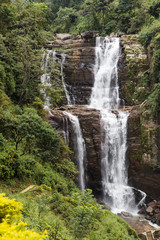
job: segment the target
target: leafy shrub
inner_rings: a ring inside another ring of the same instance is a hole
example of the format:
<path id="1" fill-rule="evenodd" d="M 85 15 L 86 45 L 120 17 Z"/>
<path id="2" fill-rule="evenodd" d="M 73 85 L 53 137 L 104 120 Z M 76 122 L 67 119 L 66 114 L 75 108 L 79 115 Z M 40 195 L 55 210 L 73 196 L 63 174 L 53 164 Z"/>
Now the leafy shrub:
<path id="1" fill-rule="evenodd" d="M 5 139 L 4 138 L 2 133 L 0 133 L 0 148 L 3 148 L 4 146 Z"/>
<path id="2" fill-rule="evenodd" d="M 1 221 L 1 224 L 4 219 L 8 221 L 6 222 L 11 222 L 16 219 L 20 219 L 22 215 L 21 212 L 22 208 L 22 204 L 15 201 L 15 199 L 8 199 L 8 197 L 5 197 L 5 194 L 0 194 L 0 223 Z"/>
<path id="3" fill-rule="evenodd" d="M 158 32 L 159 34 L 160 24 L 159 20 L 155 20 L 151 25 L 146 27 L 146 26 L 143 28 L 140 34 L 140 39 L 142 43 L 145 46 L 143 47 L 147 47 L 151 42 L 152 38 L 154 38 L 155 37 Z"/>
<path id="4" fill-rule="evenodd" d="M 148 98 L 147 106 L 149 107 L 152 113 L 154 118 L 156 118 L 158 114 L 160 111 L 160 83 L 156 83 L 158 84 L 155 84 L 153 91 Z"/>
<path id="5" fill-rule="evenodd" d="M 27 239 L 30 240 L 42 240 L 47 238 L 47 236 L 46 232 L 40 235 L 39 233 L 34 232 L 30 230 L 26 230 L 25 225 L 26 227 L 26 224 L 22 222 L 20 222 L 17 224 L 8 224 L 5 220 L 4 222 L 0 224 L 0 240 L 16 240 L 14 239 L 23 240 Z"/>
<path id="6" fill-rule="evenodd" d="M 5 194 L 0 194 L 0 240 L 12 240 L 16 239 L 23 240 L 27 239 L 30 240 L 41 240 L 46 239 L 47 235 L 45 231 L 42 235 L 41 233 L 41 235 L 37 233 L 30 230 L 26 230 L 25 226 L 28 225 L 24 223 L 20 221 L 20 220 L 22 216 L 21 212 L 22 208 L 22 204 L 18 202 L 15 201 L 15 199 L 8 199 L 8 197 L 5 197 Z"/>
<path id="7" fill-rule="evenodd" d="M 69 218 L 70 218 L 70 223 L 69 223 L 74 234 L 75 238 L 81 239 L 82 238 L 89 232 L 93 229 L 96 229 L 97 223 L 98 225 L 98 220 L 100 220 L 103 213 L 102 214 L 101 206 L 94 201 L 91 192 L 91 190 L 87 189 L 84 194 L 83 192 L 82 194 L 74 193 L 69 200 L 72 204 L 74 206 L 72 206 Z"/>
<path id="8" fill-rule="evenodd" d="M 13 160 L 15 157 L 14 153 L 12 151 L 10 152 L 2 152 L 0 156 L 0 178 L 3 179 L 9 179 L 15 176 L 15 168 L 13 166 Z"/>
<path id="9" fill-rule="evenodd" d="M 152 69 L 152 73 L 151 71 L 153 78 L 154 82 L 158 83 L 159 81 L 160 83 L 160 49 L 156 49 L 154 52 L 152 60 L 152 67 L 153 65 Z"/>

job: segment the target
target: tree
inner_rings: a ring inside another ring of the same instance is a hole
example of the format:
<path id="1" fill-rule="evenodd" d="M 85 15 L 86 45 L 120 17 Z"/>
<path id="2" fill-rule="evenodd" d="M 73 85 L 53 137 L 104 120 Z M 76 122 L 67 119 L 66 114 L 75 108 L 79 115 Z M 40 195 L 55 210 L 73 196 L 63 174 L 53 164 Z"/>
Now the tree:
<path id="1" fill-rule="evenodd" d="M 66 31 L 68 32 L 70 27 L 73 22 L 74 24 L 76 17 L 77 19 L 77 14 L 75 9 L 66 7 L 64 8 L 60 7 L 58 12 L 57 13 L 57 18 L 55 20 L 56 24 L 60 25 L 59 26 L 59 30 L 60 28 L 62 32 Z"/>
<path id="2" fill-rule="evenodd" d="M 13 139 L 16 152 L 21 146 L 21 155 L 34 152 L 35 153 L 41 154 L 42 157 L 49 156 L 51 160 L 55 160 L 59 159 L 61 153 L 62 144 L 59 136 L 52 128 L 50 124 L 45 121 L 37 114 L 35 109 L 27 108 L 23 110 L 18 107 L 14 108 L 9 108 L 6 112 L 1 121 L 1 125 L 3 125 L 3 132 L 5 137 Z"/>
<path id="3" fill-rule="evenodd" d="M 15 103 L 22 105 L 33 102 L 36 96 L 40 95 L 39 91 L 40 77 L 42 73 L 41 66 L 42 55 L 41 48 L 43 45 L 45 38 L 44 30 L 48 28 L 47 17 L 48 10 L 47 6 L 43 3 L 32 3 L 28 1 L 16 0 L 16 1 L 3 4 L 0 7 L 0 11 L 2 15 L 0 19 L 0 25 L 4 26 L 2 29 L 2 35 L 0 35 L 0 53 L 2 53 L 0 57 L 0 84 L 5 92 L 10 96 Z"/>
<path id="4" fill-rule="evenodd" d="M 158 18 L 160 13 L 160 3 L 158 2 L 159 3 L 155 3 L 151 6 L 150 7 L 148 11 L 148 13 L 155 17 L 156 18 Z"/>
<path id="5" fill-rule="evenodd" d="M 84 11 L 88 11 L 88 16 L 89 14 L 92 22 L 92 26 L 94 30 L 99 30 L 101 27 L 101 30 L 104 34 L 105 30 L 105 22 L 107 18 L 107 13 L 109 6 L 109 4 L 113 1 L 111 0 L 85 0 L 84 5 Z"/>
<path id="6" fill-rule="evenodd" d="M 131 26 L 131 20 L 135 15 L 135 8 L 139 6 L 139 2 L 138 2 L 135 0 L 119 0 L 119 3 L 116 9 L 116 13 L 118 18 L 118 26 L 120 30 L 120 31 L 124 31 L 126 34 L 128 30 Z"/>

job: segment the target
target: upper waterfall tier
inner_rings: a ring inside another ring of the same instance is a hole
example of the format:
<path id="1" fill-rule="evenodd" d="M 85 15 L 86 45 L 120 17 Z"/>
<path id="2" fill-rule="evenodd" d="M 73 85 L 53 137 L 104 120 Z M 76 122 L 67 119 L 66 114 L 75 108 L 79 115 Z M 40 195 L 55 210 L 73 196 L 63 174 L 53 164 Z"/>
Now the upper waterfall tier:
<path id="1" fill-rule="evenodd" d="M 120 47 L 119 38 L 110 38 L 106 37 L 106 38 L 97 37 L 96 42 L 96 48 L 95 53 L 96 57 L 96 61 L 94 69 L 95 82 L 92 91 L 90 102 L 90 107 L 92 107 L 98 109 L 118 109 L 120 100 L 119 97 L 118 76 L 118 72 L 117 67 L 120 54 Z"/>

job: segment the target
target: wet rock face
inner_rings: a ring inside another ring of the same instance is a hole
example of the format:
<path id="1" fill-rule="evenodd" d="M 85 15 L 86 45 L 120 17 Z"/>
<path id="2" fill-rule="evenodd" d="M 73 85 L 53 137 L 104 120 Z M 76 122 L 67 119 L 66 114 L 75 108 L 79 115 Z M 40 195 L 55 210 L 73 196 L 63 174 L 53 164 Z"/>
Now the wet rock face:
<path id="1" fill-rule="evenodd" d="M 119 61 L 119 79 L 120 93 L 120 97 L 125 100 L 127 106 L 128 105 L 136 105 L 141 103 L 145 100 L 147 95 L 149 92 L 149 84 L 148 73 L 149 67 L 148 58 L 144 48 L 141 44 L 138 35 L 122 35 L 120 40 L 122 49 L 122 54 Z"/>
<path id="2" fill-rule="evenodd" d="M 137 106 L 130 109 L 130 114 L 128 124 L 128 150 L 127 154 L 129 161 L 129 178 L 130 182 L 134 187 L 139 189 L 145 192 L 148 196 L 146 201 L 149 201 L 160 198 L 160 169 L 158 157 L 159 149 L 157 144 L 157 140 L 156 136 L 157 128 L 158 127 L 153 121 L 149 120 L 151 118 L 145 119 L 141 111 L 141 108 Z"/>
<path id="3" fill-rule="evenodd" d="M 66 59 L 63 66 L 64 77 L 65 79 L 66 87 L 70 95 L 71 100 L 73 104 L 80 104 L 85 105 L 89 103 L 89 99 L 91 94 L 91 91 L 94 81 L 93 67 L 95 62 L 95 42 L 97 33 L 93 31 L 89 31 L 82 34 L 82 36 L 73 36 L 69 34 L 57 34 L 53 41 L 46 41 L 46 48 L 56 48 L 57 52 L 64 52 L 66 55 Z"/>
<path id="4" fill-rule="evenodd" d="M 87 153 L 87 158 L 85 174 L 86 175 L 85 180 L 86 184 L 86 188 L 89 188 L 93 190 L 93 192 L 94 196 L 100 199 L 101 197 L 102 190 L 101 179 L 101 136 L 100 117 L 100 113 L 98 110 L 92 109 L 87 108 L 83 106 L 79 106 L 73 107 L 66 106 L 62 109 L 64 110 L 71 113 L 76 116 L 78 116 L 82 132 L 86 147 Z M 61 136 L 65 138 L 65 134 L 66 129 L 64 126 L 64 119 L 67 119 L 68 123 L 69 141 L 69 146 L 72 150 L 74 149 L 73 134 L 73 130 L 70 122 L 68 116 L 66 116 L 62 110 L 52 110 L 52 117 L 51 115 L 49 121 L 56 130 L 58 130 L 61 135 Z M 72 159 L 76 164 L 76 160 L 74 155 L 70 157 L 72 158 Z"/>
<path id="5" fill-rule="evenodd" d="M 84 105 L 89 103 L 89 100 L 94 81 L 94 77 L 93 70 L 95 58 L 95 48 L 91 46 L 83 46 L 80 48 L 73 48 L 70 53 L 68 53 L 64 67 L 65 81 L 69 90 L 71 98 L 75 100 L 74 104 L 82 104 Z"/>

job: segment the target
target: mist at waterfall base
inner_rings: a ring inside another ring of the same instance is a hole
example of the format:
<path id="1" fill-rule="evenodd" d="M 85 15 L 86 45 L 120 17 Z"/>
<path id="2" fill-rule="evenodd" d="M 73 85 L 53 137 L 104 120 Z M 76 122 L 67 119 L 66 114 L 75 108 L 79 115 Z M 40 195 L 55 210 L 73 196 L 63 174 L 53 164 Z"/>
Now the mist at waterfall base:
<path id="1" fill-rule="evenodd" d="M 126 111 L 120 109 L 120 103 L 122 102 L 119 97 L 118 74 L 118 64 L 120 53 L 120 44 L 118 38 L 107 38 L 97 37 L 96 42 L 96 60 L 94 70 L 95 81 L 90 100 L 90 107 L 100 110 L 101 114 L 102 141 L 101 146 L 102 151 L 101 168 L 102 177 L 103 199 L 103 203 L 111 208 L 111 211 L 115 213 L 119 213 L 123 211 L 131 213 L 135 215 L 138 211 L 138 206 L 144 203 L 146 194 L 141 191 L 137 190 L 141 196 L 141 200 L 137 203 L 136 202 L 133 188 L 128 185 L 128 171 L 126 162 L 127 140 L 127 124 L 129 113 Z"/>

